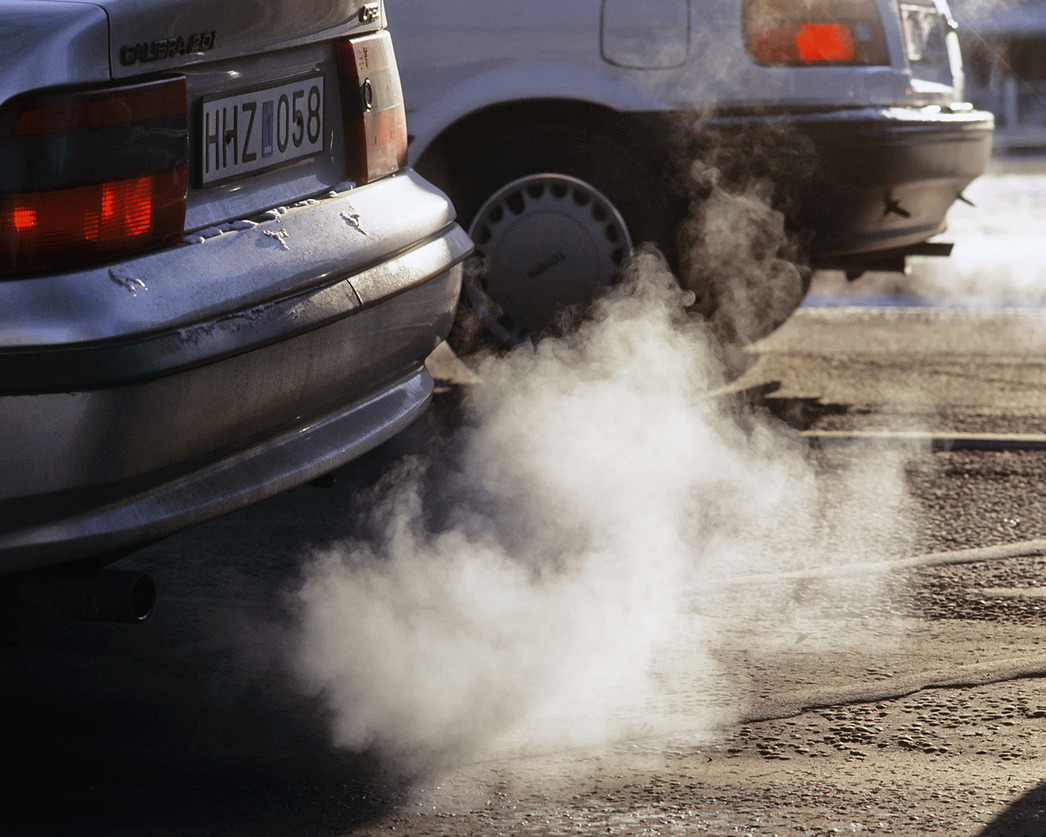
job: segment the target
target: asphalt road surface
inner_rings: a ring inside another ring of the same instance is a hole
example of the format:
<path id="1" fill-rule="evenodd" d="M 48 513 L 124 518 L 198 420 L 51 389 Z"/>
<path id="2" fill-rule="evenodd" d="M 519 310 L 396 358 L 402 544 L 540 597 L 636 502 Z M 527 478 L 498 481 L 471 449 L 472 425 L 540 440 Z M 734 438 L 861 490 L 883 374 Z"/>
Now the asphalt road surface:
<path id="1" fill-rule="evenodd" d="M 156 611 L 140 626 L 81 623 L 29 613 L 6 614 L 0 623 L 0 697 L 7 778 L 1 783 L 0 832 L 23 835 L 386 834 L 1046 835 L 1046 654 L 1042 624 L 1046 601 L 1045 312 L 1037 307 L 806 308 L 749 354 L 749 368 L 728 386 L 708 389 L 706 422 L 684 428 L 705 445 L 693 456 L 682 442 L 665 456 L 700 463 L 701 477 L 657 490 L 675 471 L 658 469 L 649 484 L 634 475 L 656 464 L 643 428 L 676 426 L 671 404 L 642 389 L 658 409 L 630 426 L 619 458 L 640 471 L 595 471 L 584 485 L 561 471 L 549 507 L 571 520 L 551 537 L 547 509 L 519 511 L 534 473 L 505 463 L 574 461 L 601 440 L 601 416 L 636 399 L 602 401 L 576 430 L 569 393 L 557 388 L 552 417 L 486 403 L 498 370 L 475 373 L 442 351 L 431 362 L 440 387 L 430 415 L 400 437 L 327 480 L 157 543 L 123 563 L 153 573 L 160 593 Z M 585 534 L 588 562 L 574 567 L 557 551 L 562 533 Z M 542 547 L 521 571 L 496 549 L 536 542 Z M 492 455 L 484 424 L 504 425 L 507 459 Z M 526 433 L 560 427 L 564 443 L 547 450 Z M 605 522 L 609 543 L 575 519 L 585 514 Z M 702 560 L 692 564 L 664 559 L 698 544 Z"/>

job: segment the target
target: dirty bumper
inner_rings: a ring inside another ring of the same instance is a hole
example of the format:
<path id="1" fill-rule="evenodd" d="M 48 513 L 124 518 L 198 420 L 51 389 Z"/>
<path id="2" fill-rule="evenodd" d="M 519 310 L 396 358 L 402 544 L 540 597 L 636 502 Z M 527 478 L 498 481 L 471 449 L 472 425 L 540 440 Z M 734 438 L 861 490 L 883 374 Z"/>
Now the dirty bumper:
<path id="1" fill-rule="evenodd" d="M 410 174 L 389 189 L 359 189 L 273 215 L 270 220 L 217 233 L 205 241 L 129 262 L 89 281 L 48 307 L 31 297 L 56 292 L 55 283 L 18 282 L 0 288 L 9 310 L 55 310 L 54 318 L 17 316 L 0 349 L 0 574 L 79 558 L 114 554 L 264 498 L 337 468 L 401 430 L 423 411 L 433 387 L 423 361 L 450 329 L 460 287 L 462 261 L 472 247 L 442 196 Z M 402 248 L 389 257 L 391 233 L 371 236 L 387 221 L 390 231 L 404 230 Z M 411 217 L 388 221 L 387 206 L 410 207 Z M 285 253 L 293 259 L 293 272 L 280 262 Z"/>

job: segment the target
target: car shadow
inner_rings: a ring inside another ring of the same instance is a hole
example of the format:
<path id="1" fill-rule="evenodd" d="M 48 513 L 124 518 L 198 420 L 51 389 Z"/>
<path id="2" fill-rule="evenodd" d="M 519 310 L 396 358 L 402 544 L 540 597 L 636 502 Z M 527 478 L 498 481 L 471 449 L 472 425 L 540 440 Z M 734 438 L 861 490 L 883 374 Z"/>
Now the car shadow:
<path id="1" fill-rule="evenodd" d="M 1005 810 L 993 820 L 979 833 L 978 837 L 1043 837 L 1046 833 L 1046 781 L 1017 799 Z"/>
<path id="2" fill-rule="evenodd" d="M 378 754 L 342 752 L 332 746 L 322 706 L 294 690 L 277 664 L 266 668 L 258 660 L 264 642 L 256 642 L 249 660 L 230 636 L 242 630 L 242 612 L 224 627 L 208 605 L 189 602 L 175 618 L 157 618 L 153 625 L 94 624 L 34 615 L 6 616 L 2 623 L 0 703 L 5 759 L 12 768 L 4 782 L 0 832 L 46 835 L 345 833 L 398 805 L 409 783 L 389 771 Z"/>

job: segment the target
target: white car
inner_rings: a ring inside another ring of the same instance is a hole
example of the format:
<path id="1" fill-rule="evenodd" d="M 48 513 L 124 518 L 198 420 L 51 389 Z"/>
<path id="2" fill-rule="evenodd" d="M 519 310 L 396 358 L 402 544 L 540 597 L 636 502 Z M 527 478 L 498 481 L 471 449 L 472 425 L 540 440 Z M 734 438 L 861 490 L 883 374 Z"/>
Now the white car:
<path id="1" fill-rule="evenodd" d="M 674 264 L 678 221 L 707 195 L 706 185 L 686 178 L 687 167 L 697 159 L 717 168 L 722 186 L 740 190 L 755 180 L 771 183 L 767 200 L 784 214 L 805 266 L 845 269 L 853 275 L 869 268 L 901 270 L 908 254 L 946 254 L 948 245 L 927 241 L 944 229 L 947 209 L 985 168 L 990 152 L 994 119 L 963 101 L 963 72 L 954 23 L 944 0 L 530 0 L 524 5 L 497 0 L 388 0 L 390 27 L 397 39 L 411 134 L 410 155 L 419 171 L 450 194 L 483 259 L 483 270 L 466 271 L 466 299 L 489 331 L 508 344 L 544 330 L 564 307 L 582 304 L 617 277 L 634 243 L 655 241 Z M 701 275 L 686 277 L 708 314 L 731 289 L 703 287 Z M 780 311 L 735 338 L 751 339 L 780 322 Z M 802 299 L 800 287 L 784 315 Z"/>
<path id="2" fill-rule="evenodd" d="M 424 359 L 449 332 L 460 291 L 462 262 L 473 248 L 446 197 L 407 167 L 407 138 L 397 66 L 381 2 L 336 0 L 302 6 L 282 0 L 43 0 L 8 0 L 0 5 L 5 51 L 0 96 L 0 578 L 75 561 L 101 565 L 162 536 L 321 476 L 375 446 L 414 420 L 428 405 L 433 386 Z"/>

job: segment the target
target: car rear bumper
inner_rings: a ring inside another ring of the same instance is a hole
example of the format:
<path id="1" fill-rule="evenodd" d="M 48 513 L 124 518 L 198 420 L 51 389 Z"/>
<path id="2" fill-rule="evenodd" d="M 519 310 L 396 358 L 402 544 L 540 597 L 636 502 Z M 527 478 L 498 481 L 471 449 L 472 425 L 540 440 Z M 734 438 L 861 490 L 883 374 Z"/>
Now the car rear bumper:
<path id="1" fill-rule="evenodd" d="M 0 575 L 83 558 L 115 556 L 177 531 L 243 507 L 319 477 L 357 457 L 401 431 L 423 413 L 431 398 L 432 380 L 423 366 L 367 397 L 331 413 L 282 428 L 249 447 L 202 458 L 177 469 L 126 482 L 32 498 L 31 506 L 27 501 L 0 501 L 0 513 L 6 520 L 4 532 L 0 533 Z"/>
<path id="2" fill-rule="evenodd" d="M 386 183 L 354 190 L 280 213 L 258 225 L 240 225 L 198 243 L 143 257 L 113 269 L 0 284 L 0 300 L 21 309 L 0 353 L 0 574 L 125 550 L 285 490 L 348 462 L 405 427 L 424 410 L 433 388 L 423 360 L 449 332 L 460 288 L 461 263 L 472 247 L 444 197 L 411 173 Z"/>
<path id="3" fill-rule="evenodd" d="M 808 235 L 808 248 L 815 266 L 824 267 L 870 264 L 911 249 L 944 230 L 948 210 L 970 182 L 985 171 L 991 152 L 994 123 L 991 113 L 969 110 L 956 112 L 935 108 L 884 108 L 726 116 L 712 120 L 709 127 L 720 137 L 744 135 L 749 140 L 741 144 L 764 156 L 751 171 L 764 171 L 782 186 L 779 193 L 790 196 L 783 208 L 793 226 Z"/>

